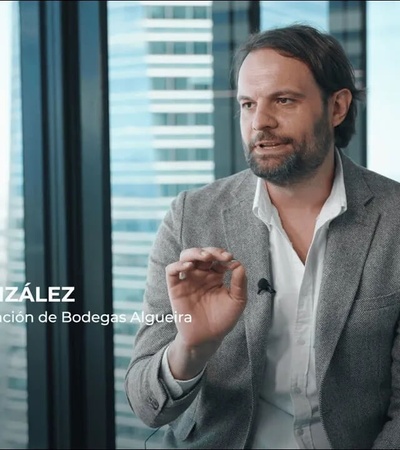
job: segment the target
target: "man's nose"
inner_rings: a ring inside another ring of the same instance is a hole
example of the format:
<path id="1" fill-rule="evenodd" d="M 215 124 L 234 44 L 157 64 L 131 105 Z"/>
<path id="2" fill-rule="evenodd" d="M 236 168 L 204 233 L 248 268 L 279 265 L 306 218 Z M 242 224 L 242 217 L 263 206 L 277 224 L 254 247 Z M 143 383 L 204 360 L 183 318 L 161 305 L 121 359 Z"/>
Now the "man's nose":
<path id="1" fill-rule="evenodd" d="M 253 117 L 252 124 L 252 128 L 256 131 L 260 131 L 266 128 L 275 128 L 278 126 L 278 122 L 275 116 L 272 111 L 263 106 L 257 107 L 256 111 Z"/>

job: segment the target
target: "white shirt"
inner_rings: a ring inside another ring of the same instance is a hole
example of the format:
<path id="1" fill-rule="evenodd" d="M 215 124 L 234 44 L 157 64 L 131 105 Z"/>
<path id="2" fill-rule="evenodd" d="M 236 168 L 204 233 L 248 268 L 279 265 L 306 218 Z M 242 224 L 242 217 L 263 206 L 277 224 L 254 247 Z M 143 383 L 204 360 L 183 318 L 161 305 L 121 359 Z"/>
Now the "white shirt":
<path id="1" fill-rule="evenodd" d="M 335 152 L 336 166 L 335 175 L 331 193 L 322 208 L 316 222 L 313 239 L 304 265 L 299 258 L 282 226 L 277 209 L 271 203 L 265 183 L 261 178 L 258 179 L 252 212 L 269 228 L 272 269 L 272 285 L 275 290 L 272 324 L 268 334 L 268 340 L 264 383 L 260 392 L 255 438 L 251 447 L 264 449 L 281 448 L 331 448 L 320 420 L 318 396 L 316 387 L 314 339 L 315 324 L 329 222 L 347 210 L 347 205 L 342 166 L 339 151 Z M 174 380 L 168 366 L 167 353 L 165 351 L 160 372 L 172 396 L 176 398 L 189 391 L 199 379 L 203 372 L 193 379 L 185 381 Z"/>

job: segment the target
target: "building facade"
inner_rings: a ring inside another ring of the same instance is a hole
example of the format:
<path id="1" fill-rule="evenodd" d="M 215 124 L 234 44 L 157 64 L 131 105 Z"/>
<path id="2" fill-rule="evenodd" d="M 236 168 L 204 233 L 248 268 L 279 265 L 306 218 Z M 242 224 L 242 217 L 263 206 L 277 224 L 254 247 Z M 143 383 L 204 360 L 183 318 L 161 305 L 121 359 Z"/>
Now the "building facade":
<path id="1" fill-rule="evenodd" d="M 213 143 L 213 90 L 211 1 L 132 1 L 108 2 L 110 138 L 113 244 L 113 302 L 115 314 L 141 313 L 149 252 L 157 229 L 173 198 L 182 190 L 199 187 L 214 180 Z M 153 432 L 133 416 L 124 392 L 124 378 L 132 353 L 133 337 L 140 323 L 115 324 L 114 344 L 115 354 L 116 444 L 118 448 L 143 448 L 144 441 Z M 161 430 L 150 440 L 149 445 L 159 444 L 162 434 Z"/>

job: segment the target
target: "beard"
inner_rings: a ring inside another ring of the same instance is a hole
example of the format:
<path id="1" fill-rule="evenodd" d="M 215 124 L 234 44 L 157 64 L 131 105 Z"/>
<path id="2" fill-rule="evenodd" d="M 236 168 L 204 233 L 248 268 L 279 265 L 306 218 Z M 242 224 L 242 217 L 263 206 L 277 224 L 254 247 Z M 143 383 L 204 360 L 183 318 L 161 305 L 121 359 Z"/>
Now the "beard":
<path id="1" fill-rule="evenodd" d="M 326 105 L 320 118 L 315 122 L 312 136 L 308 138 L 304 137 L 300 142 L 288 137 L 274 135 L 268 131 L 260 132 L 249 144 L 243 143 L 246 160 L 250 168 L 255 175 L 275 185 L 282 186 L 286 186 L 293 185 L 312 177 L 324 161 L 334 142 L 334 134 L 330 127 L 328 116 L 328 110 Z M 293 151 L 279 155 L 257 155 L 253 152 L 256 142 L 263 141 L 278 141 L 292 146 Z M 277 164 L 268 164 L 269 161 L 277 160 L 281 161 Z"/>

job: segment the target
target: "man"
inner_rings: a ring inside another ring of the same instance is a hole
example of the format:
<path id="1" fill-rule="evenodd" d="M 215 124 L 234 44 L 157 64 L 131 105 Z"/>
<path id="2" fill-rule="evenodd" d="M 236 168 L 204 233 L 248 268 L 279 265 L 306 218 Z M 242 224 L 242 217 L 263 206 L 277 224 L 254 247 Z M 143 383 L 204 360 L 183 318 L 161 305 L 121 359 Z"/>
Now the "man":
<path id="1" fill-rule="evenodd" d="M 151 326 L 142 326 L 136 338 L 134 353 L 126 378 L 126 392 L 135 413 L 151 427 L 170 425 L 165 437 L 165 446 L 189 448 L 400 448 L 400 225 L 400 184 L 353 164 L 341 151 L 353 136 L 356 111 L 355 99 L 359 97 L 349 62 L 335 39 L 307 26 L 293 26 L 252 35 L 237 54 L 236 76 L 244 150 L 250 169 L 197 190 L 179 194 L 161 226 L 150 259 L 144 309 L 146 314 L 175 314 L 175 323 L 161 320 Z M 181 319 L 190 315 L 191 322 Z"/>

